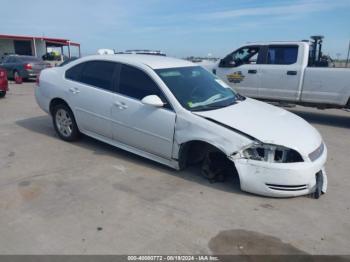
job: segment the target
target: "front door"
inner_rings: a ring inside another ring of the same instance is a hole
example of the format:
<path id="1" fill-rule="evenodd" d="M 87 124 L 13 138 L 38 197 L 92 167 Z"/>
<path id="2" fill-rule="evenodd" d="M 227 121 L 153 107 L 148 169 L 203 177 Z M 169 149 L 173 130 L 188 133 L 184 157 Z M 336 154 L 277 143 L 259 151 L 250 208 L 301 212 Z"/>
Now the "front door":
<path id="1" fill-rule="evenodd" d="M 235 51 L 231 54 L 222 59 L 217 69 L 216 74 L 236 91 L 245 96 L 252 97 L 258 97 L 259 95 L 260 80 L 259 63 L 261 55 L 260 48 L 259 46 L 246 46 L 248 47 L 243 47 Z"/>
<path id="2" fill-rule="evenodd" d="M 6 57 L 5 57 L 1 64 L 1 67 L 5 68 L 7 72 L 8 78 L 13 78 L 13 75 L 15 67 L 15 63 L 17 59 L 13 56 L 8 56 Z"/>
<path id="3" fill-rule="evenodd" d="M 126 65 L 121 65 L 119 80 L 119 86 L 112 111 L 113 131 L 113 138 L 117 141 L 122 143 L 167 159 L 171 159 L 176 115 L 167 101 L 161 90 L 148 74 L 140 69 Z M 157 95 L 167 104 L 163 107 L 159 108 L 143 104 L 141 101 L 147 95 Z"/>

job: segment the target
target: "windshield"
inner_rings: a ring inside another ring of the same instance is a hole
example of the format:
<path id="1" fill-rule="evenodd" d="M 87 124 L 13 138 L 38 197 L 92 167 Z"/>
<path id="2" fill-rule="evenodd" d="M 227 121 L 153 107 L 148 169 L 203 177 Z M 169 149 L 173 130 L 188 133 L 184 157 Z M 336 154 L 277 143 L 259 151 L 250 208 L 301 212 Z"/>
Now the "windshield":
<path id="1" fill-rule="evenodd" d="M 39 58 L 28 56 L 18 56 L 18 58 L 22 61 L 27 63 L 36 62 L 41 62 L 43 61 Z"/>
<path id="2" fill-rule="evenodd" d="M 237 94 L 224 82 L 203 68 L 198 66 L 194 67 L 170 68 L 155 70 L 156 72 L 168 87 L 183 107 L 192 111 L 202 111 L 216 109 L 231 105 L 236 102 Z"/>

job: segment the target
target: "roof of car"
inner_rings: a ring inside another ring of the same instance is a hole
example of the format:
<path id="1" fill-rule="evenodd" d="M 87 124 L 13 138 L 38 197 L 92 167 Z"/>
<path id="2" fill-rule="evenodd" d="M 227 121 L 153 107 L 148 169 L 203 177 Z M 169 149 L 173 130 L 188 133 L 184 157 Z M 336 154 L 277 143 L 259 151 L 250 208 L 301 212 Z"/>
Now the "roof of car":
<path id="1" fill-rule="evenodd" d="M 99 59 L 99 60 L 103 59 L 110 60 L 118 62 L 123 62 L 133 64 L 137 63 L 138 64 L 143 64 L 148 66 L 154 69 L 171 68 L 182 67 L 197 66 L 194 63 L 184 60 L 170 57 L 153 55 L 126 54 L 117 54 L 115 55 L 99 55 L 89 56 L 87 60 L 95 59 Z"/>
<path id="2" fill-rule="evenodd" d="M 246 46 L 255 45 L 293 45 L 304 44 L 308 44 L 308 42 L 302 41 L 263 41 L 259 42 L 250 42 L 246 43 Z"/>

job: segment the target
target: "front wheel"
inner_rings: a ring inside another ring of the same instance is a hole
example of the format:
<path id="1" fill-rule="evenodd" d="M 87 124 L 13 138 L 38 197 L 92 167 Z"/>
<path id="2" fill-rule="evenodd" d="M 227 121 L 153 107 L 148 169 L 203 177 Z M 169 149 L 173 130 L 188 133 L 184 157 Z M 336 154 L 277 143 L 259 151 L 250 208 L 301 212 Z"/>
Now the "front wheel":
<path id="1" fill-rule="evenodd" d="M 63 104 L 59 104 L 54 108 L 53 113 L 53 124 L 56 131 L 59 137 L 64 140 L 69 142 L 78 140 L 80 136 L 80 133 L 78 128 L 73 114 L 71 110 L 67 105 Z"/>
<path id="2" fill-rule="evenodd" d="M 0 98 L 1 98 L 5 97 L 6 93 L 6 91 L 0 91 Z"/>

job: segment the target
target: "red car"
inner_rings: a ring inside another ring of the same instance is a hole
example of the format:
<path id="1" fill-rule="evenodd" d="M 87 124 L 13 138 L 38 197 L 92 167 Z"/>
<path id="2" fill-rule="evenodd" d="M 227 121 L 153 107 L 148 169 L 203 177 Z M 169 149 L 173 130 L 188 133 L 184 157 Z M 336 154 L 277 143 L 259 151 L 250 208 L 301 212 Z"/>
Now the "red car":
<path id="1" fill-rule="evenodd" d="M 5 69 L 1 68 L 0 69 L 0 98 L 4 97 L 5 96 L 7 91 L 9 90 L 8 88 L 8 84 L 7 73 Z"/>

